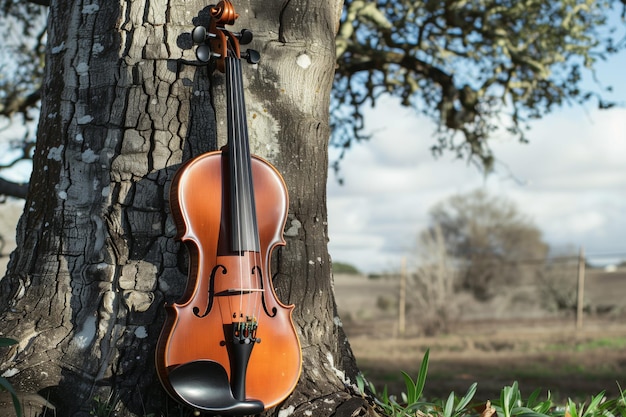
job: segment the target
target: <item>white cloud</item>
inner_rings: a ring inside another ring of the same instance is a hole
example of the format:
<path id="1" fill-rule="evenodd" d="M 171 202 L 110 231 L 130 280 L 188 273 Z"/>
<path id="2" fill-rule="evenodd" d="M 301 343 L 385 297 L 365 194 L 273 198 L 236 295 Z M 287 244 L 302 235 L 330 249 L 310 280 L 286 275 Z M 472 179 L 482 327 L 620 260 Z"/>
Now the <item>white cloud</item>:
<path id="1" fill-rule="evenodd" d="M 543 232 L 545 240 L 554 248 L 584 246 L 587 253 L 623 252 L 626 259 L 626 179 L 626 108 L 603 111 L 579 108 L 565 109 L 533 124 L 529 132 L 530 144 L 521 144 L 514 140 L 501 139 L 492 145 L 499 162 L 494 174 L 486 178 L 474 167 L 448 154 L 436 160 L 431 154 L 433 124 L 389 101 L 370 112 L 374 134 L 370 142 L 356 145 L 347 154 L 341 166 L 345 186 L 338 185 L 331 176 L 328 188 L 330 249 L 333 259 L 352 263 L 363 271 L 399 268 L 400 258 L 410 251 L 420 230 L 427 226 L 428 210 L 436 203 L 454 194 L 466 192 L 482 186 L 494 194 L 504 195 L 517 203 L 520 210 L 531 218 Z"/>

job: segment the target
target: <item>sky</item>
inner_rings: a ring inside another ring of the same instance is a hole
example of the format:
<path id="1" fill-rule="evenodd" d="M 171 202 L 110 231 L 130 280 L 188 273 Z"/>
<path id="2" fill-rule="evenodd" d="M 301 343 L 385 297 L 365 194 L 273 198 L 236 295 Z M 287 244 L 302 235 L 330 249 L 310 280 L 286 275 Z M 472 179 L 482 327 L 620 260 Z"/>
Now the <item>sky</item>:
<path id="1" fill-rule="evenodd" d="M 498 161 L 494 173 L 486 177 L 474 166 L 450 153 L 434 159 L 429 149 L 434 143 L 432 122 L 388 98 L 368 113 L 366 127 L 373 135 L 370 141 L 356 144 L 349 150 L 341 163 L 343 185 L 339 185 L 331 171 L 328 184 L 329 250 L 333 261 L 350 263 L 365 274 L 400 270 L 402 258 L 415 256 L 419 232 L 428 226 L 428 212 L 435 204 L 456 194 L 463 194 L 481 188 L 494 195 L 503 196 L 512 201 L 542 232 L 543 239 L 554 253 L 575 253 L 582 247 L 590 262 L 600 265 L 611 264 L 626 258 L 626 52 L 598 66 L 598 75 L 604 84 L 614 85 L 614 93 L 606 97 L 621 102 L 622 107 L 600 111 L 593 104 L 562 108 L 531 124 L 528 144 L 522 144 L 503 132 L 496 136 L 491 146 Z"/>

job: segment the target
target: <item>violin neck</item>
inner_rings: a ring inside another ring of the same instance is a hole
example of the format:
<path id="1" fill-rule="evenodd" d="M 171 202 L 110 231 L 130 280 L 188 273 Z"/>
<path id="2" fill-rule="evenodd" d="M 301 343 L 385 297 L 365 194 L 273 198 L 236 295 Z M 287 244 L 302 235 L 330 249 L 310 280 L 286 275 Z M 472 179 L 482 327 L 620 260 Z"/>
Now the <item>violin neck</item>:
<path id="1" fill-rule="evenodd" d="M 227 164 L 228 168 L 228 178 L 230 185 L 230 213 L 231 251 L 241 253 L 248 251 L 259 252 L 259 239 L 251 167 L 251 156 L 249 142 L 241 65 L 241 60 L 237 58 L 225 57 L 225 63 L 228 128 Z"/>

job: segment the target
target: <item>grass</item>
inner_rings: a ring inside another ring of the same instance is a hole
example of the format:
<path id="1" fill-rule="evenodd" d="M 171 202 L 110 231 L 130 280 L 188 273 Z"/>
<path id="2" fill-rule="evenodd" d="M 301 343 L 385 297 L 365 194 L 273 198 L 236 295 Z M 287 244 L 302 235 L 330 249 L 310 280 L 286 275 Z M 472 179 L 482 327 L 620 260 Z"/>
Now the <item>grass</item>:
<path id="1" fill-rule="evenodd" d="M 532 392 L 527 398 L 523 397 L 517 382 L 502 388 L 498 399 L 482 403 L 473 401 L 477 388 L 477 383 L 472 383 L 464 395 L 458 397 L 453 391 L 445 398 L 429 400 L 423 395 L 427 377 L 429 356 L 429 349 L 424 354 L 419 370 L 415 379 L 403 371 L 402 374 L 406 390 L 398 397 L 389 394 L 386 385 L 382 391 L 377 391 L 376 387 L 362 376 L 358 378 L 357 385 L 362 395 L 372 398 L 376 407 L 383 415 L 393 417 L 506 417 L 626 417 L 626 392 L 619 387 L 619 394 L 614 398 L 608 398 L 603 391 L 593 396 L 587 402 L 578 402 L 570 398 L 561 405 L 554 403 L 549 390 L 543 398 L 539 389 Z"/>
<path id="2" fill-rule="evenodd" d="M 568 344 L 562 343 L 547 345 L 546 350 L 569 351 L 582 352 L 586 352 L 601 349 L 622 349 L 626 348 L 626 337 L 604 337 L 575 344 L 567 343 Z"/>
<path id="3" fill-rule="evenodd" d="M 15 391 L 12 386 L 6 378 L 0 376 L 0 390 L 8 391 L 11 395 L 16 414 L 17 417 L 22 417 L 22 410 L 20 402 Z M 7 347 L 18 343 L 16 340 L 8 338 L 0 337 L 0 347 Z"/>

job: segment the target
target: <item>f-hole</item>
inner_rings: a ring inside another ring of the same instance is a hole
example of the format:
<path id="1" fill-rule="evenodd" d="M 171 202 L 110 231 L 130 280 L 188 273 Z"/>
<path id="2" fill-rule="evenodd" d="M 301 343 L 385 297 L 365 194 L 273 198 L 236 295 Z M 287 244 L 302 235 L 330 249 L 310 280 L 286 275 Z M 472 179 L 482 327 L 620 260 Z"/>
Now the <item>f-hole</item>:
<path id="1" fill-rule="evenodd" d="M 226 276 L 227 272 L 227 268 L 222 265 L 216 265 L 211 272 L 208 293 L 208 300 L 206 309 L 204 313 L 200 316 L 200 307 L 193 307 L 193 313 L 197 318 L 202 318 L 208 315 L 212 308 L 214 299 L 214 293 L 215 277 L 219 269 L 221 269 L 221 274 Z"/>
<path id="2" fill-rule="evenodd" d="M 263 290 L 262 293 L 262 300 L 263 308 L 268 317 L 275 317 L 277 313 L 277 308 L 275 307 L 274 306 L 271 310 L 271 314 L 268 310 L 267 303 L 266 305 L 265 289 L 263 286 L 263 275 L 260 267 L 258 266 L 254 266 L 251 272 L 252 275 L 257 275 L 259 280 L 261 289 Z"/>

